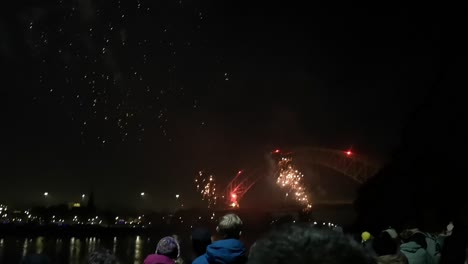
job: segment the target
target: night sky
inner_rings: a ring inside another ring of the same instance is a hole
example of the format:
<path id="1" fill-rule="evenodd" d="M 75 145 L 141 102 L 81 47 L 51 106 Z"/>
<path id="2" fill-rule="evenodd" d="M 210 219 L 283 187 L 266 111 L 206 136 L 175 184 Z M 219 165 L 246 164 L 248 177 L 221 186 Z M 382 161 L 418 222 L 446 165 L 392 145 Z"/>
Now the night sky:
<path id="1" fill-rule="evenodd" d="M 402 131 L 410 115 L 418 109 L 439 71 L 439 64 L 443 57 L 441 50 L 443 24 L 437 8 L 387 7 L 328 7 L 318 4 L 229 1 L 158 0 L 124 1 L 32 1 L 3 8 L 0 20 L 0 53 L 5 76 L 2 86 L 2 138 L 0 200 L 17 206 L 43 203 L 43 192 L 48 191 L 53 202 L 79 200 L 81 194 L 94 190 L 98 206 L 141 207 L 140 191 L 148 193 L 146 206 L 157 209 L 174 206 L 176 193 L 180 194 L 188 206 L 202 204 L 193 186 L 193 179 L 199 170 L 210 170 L 223 179 L 234 176 L 239 169 L 263 166 L 266 154 L 276 148 L 293 150 L 302 147 L 319 147 L 335 149 L 349 149 L 378 160 L 386 160 L 400 142 Z M 244 203 L 255 206 L 267 200 L 271 188 L 266 184 L 246 196 Z M 334 175 L 325 180 L 339 193 L 356 187 L 346 179 Z"/>

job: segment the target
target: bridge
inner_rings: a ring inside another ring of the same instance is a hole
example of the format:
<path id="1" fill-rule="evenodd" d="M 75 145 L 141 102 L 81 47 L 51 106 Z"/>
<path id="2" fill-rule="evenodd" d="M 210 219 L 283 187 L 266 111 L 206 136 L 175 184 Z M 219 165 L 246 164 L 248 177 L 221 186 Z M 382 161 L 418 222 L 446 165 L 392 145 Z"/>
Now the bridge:
<path id="1" fill-rule="evenodd" d="M 321 148 L 302 148 L 297 149 L 292 152 L 283 152 L 277 149 L 271 153 L 272 160 L 277 162 L 283 158 L 287 157 L 302 165 L 316 165 L 328 168 L 333 170 L 344 176 L 348 177 L 361 185 L 377 173 L 381 167 L 380 162 L 372 161 L 363 155 L 359 155 L 349 150 L 341 150 Z M 226 205 L 232 209 L 239 208 L 239 202 L 257 182 L 265 176 L 265 173 L 260 173 L 253 171 L 244 171 L 240 170 L 236 175 L 228 184 L 222 193 L 213 196 L 221 198 Z M 344 201 L 323 201 L 318 203 L 313 202 L 315 207 L 321 204 L 333 205 L 331 204 L 343 204 Z M 278 174 L 278 168 L 274 168 L 275 174 Z M 350 200 L 344 203 L 350 203 Z"/>
<path id="2" fill-rule="evenodd" d="M 369 158 L 355 153 L 350 150 L 340 150 L 320 148 L 306 148 L 298 150 L 293 153 L 294 157 L 300 162 L 319 165 L 329 168 L 338 172 L 343 175 L 348 177 L 360 184 L 362 184 L 377 173 L 381 167 L 380 162 L 370 160 Z"/>

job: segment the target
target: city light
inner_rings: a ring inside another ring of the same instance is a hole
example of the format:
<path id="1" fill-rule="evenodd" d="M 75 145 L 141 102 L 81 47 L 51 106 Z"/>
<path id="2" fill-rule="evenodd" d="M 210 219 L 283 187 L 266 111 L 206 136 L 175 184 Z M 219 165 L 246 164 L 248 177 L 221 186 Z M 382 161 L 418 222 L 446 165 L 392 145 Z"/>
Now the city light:
<path id="1" fill-rule="evenodd" d="M 48 192 L 44 192 L 43 196 L 44 195 L 46 197 L 50 194 Z"/>
<path id="2" fill-rule="evenodd" d="M 87 196 L 84 194 L 81 195 L 82 199 L 83 199 Z"/>
<path id="3" fill-rule="evenodd" d="M 349 150 L 344 153 L 348 156 L 351 156 L 352 155 L 352 151 L 350 150 Z"/>
<path id="4" fill-rule="evenodd" d="M 178 194 L 175 195 L 176 199 L 177 199 L 181 196 Z"/>
<path id="5" fill-rule="evenodd" d="M 140 194 L 142 197 L 145 196 L 145 192 L 141 192 Z"/>

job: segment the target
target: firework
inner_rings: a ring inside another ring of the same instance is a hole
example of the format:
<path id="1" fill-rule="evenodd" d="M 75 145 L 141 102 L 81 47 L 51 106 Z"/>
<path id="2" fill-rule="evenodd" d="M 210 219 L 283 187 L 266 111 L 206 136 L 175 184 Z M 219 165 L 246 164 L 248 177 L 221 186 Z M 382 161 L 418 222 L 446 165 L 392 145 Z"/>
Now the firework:
<path id="1" fill-rule="evenodd" d="M 277 183 L 281 188 L 286 190 L 286 197 L 291 197 L 308 208 L 312 207 L 310 200 L 303 183 L 303 179 L 304 175 L 300 171 L 296 169 L 292 163 L 292 158 L 287 158 L 283 157 L 278 163 L 279 172 L 277 180 Z"/>
<path id="2" fill-rule="evenodd" d="M 208 209 L 216 205 L 218 196 L 217 193 L 216 184 L 214 175 L 209 174 L 205 175 L 203 171 L 200 171 L 195 179 L 195 183 L 197 191 L 201 194 L 203 200 L 207 201 L 208 205 Z"/>

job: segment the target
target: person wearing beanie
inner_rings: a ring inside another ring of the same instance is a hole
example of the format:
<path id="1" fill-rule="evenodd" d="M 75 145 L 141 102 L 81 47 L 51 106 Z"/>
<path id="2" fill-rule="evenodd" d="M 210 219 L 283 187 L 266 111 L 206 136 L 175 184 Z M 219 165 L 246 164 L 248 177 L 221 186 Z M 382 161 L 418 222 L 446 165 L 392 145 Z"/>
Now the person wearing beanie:
<path id="1" fill-rule="evenodd" d="M 388 236 L 389 234 L 391 238 L 397 240 L 399 236 L 398 235 L 397 231 L 396 230 L 392 228 L 389 228 L 383 231 L 384 232 L 388 233 Z"/>
<path id="2" fill-rule="evenodd" d="M 181 256 L 181 252 L 179 252 L 179 256 L 176 260 L 175 258 L 175 264 L 184 264 L 185 262 L 183 258 Z M 181 246 L 181 240 L 179 236 L 175 234 L 174 234 L 171 236 L 175 239 L 179 246 L 180 244 Z"/>
<path id="3" fill-rule="evenodd" d="M 222 217 L 216 229 L 219 234 L 223 239 L 214 242 L 207 247 L 206 253 L 195 259 L 192 263 L 195 264 L 243 264 L 247 262 L 246 250 L 244 245 L 239 239 L 241 234 L 242 224 L 243 224 L 239 216 L 232 214 L 228 214 Z"/>
<path id="4" fill-rule="evenodd" d="M 376 256 L 375 251 L 374 253 L 372 243 L 373 243 L 373 239 L 372 235 L 369 232 L 365 231 L 361 234 L 361 243 L 364 248 L 368 251 L 368 253 L 374 256 Z"/>
<path id="5" fill-rule="evenodd" d="M 364 243 L 368 241 L 370 238 L 371 240 L 371 234 L 369 232 L 365 231 L 361 234 L 362 243 Z"/>
<path id="6" fill-rule="evenodd" d="M 163 238 L 158 242 L 155 254 L 150 255 L 144 260 L 144 264 L 174 264 L 176 259 L 178 259 L 180 252 L 180 247 L 177 241 L 174 237 L 168 236 Z"/>

